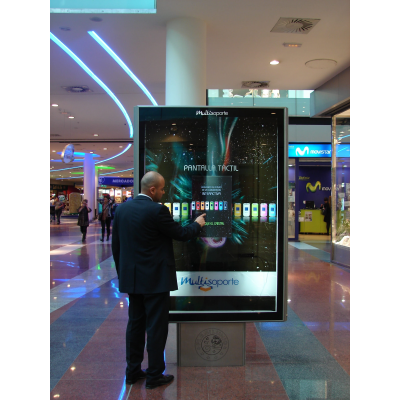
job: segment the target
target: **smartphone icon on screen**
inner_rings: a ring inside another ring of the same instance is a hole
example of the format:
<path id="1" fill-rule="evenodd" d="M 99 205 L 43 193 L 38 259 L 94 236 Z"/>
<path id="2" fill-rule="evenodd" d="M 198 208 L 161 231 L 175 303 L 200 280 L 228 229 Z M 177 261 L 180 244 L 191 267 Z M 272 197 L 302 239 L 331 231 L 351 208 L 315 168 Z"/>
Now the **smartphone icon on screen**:
<path id="1" fill-rule="evenodd" d="M 219 203 L 219 210 L 223 210 L 223 203 L 221 200 Z"/>
<path id="2" fill-rule="evenodd" d="M 222 202 L 224 203 L 224 210 L 227 211 L 228 209 L 228 202 L 226 201 Z"/>
<path id="3" fill-rule="evenodd" d="M 201 210 L 204 210 L 205 209 L 205 205 L 203 200 L 201 203 Z"/>
<path id="4" fill-rule="evenodd" d="M 244 203 L 243 206 L 243 216 L 248 216 L 246 217 L 250 216 L 250 203 Z"/>
<path id="5" fill-rule="evenodd" d="M 198 200 L 196 203 L 196 210 L 200 210 L 200 203 Z"/>
<path id="6" fill-rule="evenodd" d="M 209 210 L 209 203 L 207 200 L 205 203 L 205 209 L 206 211 Z"/>
<path id="7" fill-rule="evenodd" d="M 214 203 L 212 200 L 210 203 L 210 210 L 214 210 Z"/>
<path id="8" fill-rule="evenodd" d="M 258 215 L 259 210 L 259 206 L 258 203 L 252 203 L 251 214 L 252 216 L 257 217 Z"/>
<path id="9" fill-rule="evenodd" d="M 184 216 L 188 216 L 189 211 L 188 207 L 188 203 L 187 202 L 183 202 L 185 203 L 182 203 L 182 214 L 180 215 Z"/>
<path id="10" fill-rule="evenodd" d="M 168 209 L 171 214 L 171 203 L 164 203 L 164 204 Z"/>
<path id="11" fill-rule="evenodd" d="M 180 214 L 180 209 L 179 211 L 180 205 L 180 203 L 173 203 L 173 215 L 175 216 L 179 216 Z"/>
<path id="12" fill-rule="evenodd" d="M 234 206 L 234 216 L 241 216 L 241 203 L 235 203 Z"/>
<path id="13" fill-rule="evenodd" d="M 219 209 L 219 206 L 218 201 L 215 201 L 214 205 L 214 209 L 217 210 Z"/>
<path id="14" fill-rule="evenodd" d="M 272 217 L 276 217 L 276 204 L 271 203 L 270 205 L 269 203 L 269 216 Z"/>
<path id="15" fill-rule="evenodd" d="M 260 206 L 260 213 L 261 217 L 263 217 L 267 216 L 268 212 L 267 211 L 267 204 L 265 203 L 261 203 Z"/>
<path id="16" fill-rule="evenodd" d="M 193 212 L 196 208 L 196 202 L 193 201 L 191 204 L 191 209 Z"/>

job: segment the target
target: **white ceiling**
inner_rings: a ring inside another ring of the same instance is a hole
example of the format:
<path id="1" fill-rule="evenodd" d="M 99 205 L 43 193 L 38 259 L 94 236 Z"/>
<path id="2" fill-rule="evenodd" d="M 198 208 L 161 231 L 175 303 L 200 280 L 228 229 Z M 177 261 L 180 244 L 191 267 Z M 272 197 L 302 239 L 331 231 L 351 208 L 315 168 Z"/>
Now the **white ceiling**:
<path id="1" fill-rule="evenodd" d="M 350 66 L 350 0 L 338 0 L 331 2 L 316 0 L 247 0 L 157 0 L 157 14 L 50 14 L 50 30 L 84 62 L 110 89 L 122 103 L 133 121 L 133 106 L 151 104 L 141 90 L 115 62 L 91 37 L 86 31 L 94 30 L 118 55 L 149 90 L 160 106 L 165 104 L 165 67 L 166 23 L 173 18 L 189 16 L 205 20 L 207 24 L 207 89 L 240 88 L 243 80 L 269 80 L 271 89 L 314 89 Z M 76 151 L 92 151 L 107 158 L 121 152 L 120 146 L 131 142 L 125 118 L 114 102 L 98 84 L 62 50 L 51 40 L 50 45 L 50 102 L 60 105 L 50 109 L 50 132 L 51 136 L 50 159 L 65 146 L 66 142 L 75 143 L 82 140 L 88 141 L 76 147 Z M 293 17 L 321 19 L 308 34 L 270 33 L 272 29 L 280 17 Z M 133 146 L 127 152 L 107 163 L 118 170 L 133 168 Z M 334 59 L 338 65 L 329 69 L 311 69 L 305 66 L 306 62 L 315 59 Z M 89 87 L 91 92 L 79 94 L 66 92 L 62 87 L 84 85 Z M 70 171 L 51 172 L 51 178 L 70 176 Z M 283 46 L 284 42 L 302 43 L 302 48 L 288 48 Z M 53 169 L 67 168 L 64 163 L 50 163 Z M 281 63 L 274 67 L 268 63 L 277 58 Z M 93 16 L 102 18 L 101 22 L 90 21 Z M 115 143 L 102 143 L 106 140 L 118 141 Z M 69 27 L 70 31 L 63 31 L 60 27 Z M 69 119 L 67 115 L 73 115 L 75 119 Z M 119 176 L 132 175 L 128 172 Z"/>

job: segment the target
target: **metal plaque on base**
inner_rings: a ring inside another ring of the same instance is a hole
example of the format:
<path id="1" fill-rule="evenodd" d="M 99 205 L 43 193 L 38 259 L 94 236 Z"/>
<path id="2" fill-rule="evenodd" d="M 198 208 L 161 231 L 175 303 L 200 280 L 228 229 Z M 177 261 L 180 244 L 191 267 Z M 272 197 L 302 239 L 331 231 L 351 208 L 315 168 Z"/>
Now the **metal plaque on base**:
<path id="1" fill-rule="evenodd" d="M 227 366 L 241 366 L 245 365 L 245 323 L 178 323 L 177 329 L 178 366 L 208 366 L 224 367 Z"/>

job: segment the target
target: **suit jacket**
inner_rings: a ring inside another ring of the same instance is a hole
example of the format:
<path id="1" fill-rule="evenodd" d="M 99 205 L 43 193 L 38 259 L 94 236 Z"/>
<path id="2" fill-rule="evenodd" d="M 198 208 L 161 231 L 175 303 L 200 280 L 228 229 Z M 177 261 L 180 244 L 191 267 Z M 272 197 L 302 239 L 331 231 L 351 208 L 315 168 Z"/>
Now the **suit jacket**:
<path id="1" fill-rule="evenodd" d="M 150 294 L 178 290 L 172 240 L 186 241 L 197 236 L 200 232 L 201 226 L 196 222 L 184 227 L 174 221 L 167 207 L 157 203 L 145 196 L 138 196 L 132 200 L 119 205 L 116 211 L 113 224 L 112 245 L 112 251 L 119 280 L 119 291 L 124 293 Z"/>

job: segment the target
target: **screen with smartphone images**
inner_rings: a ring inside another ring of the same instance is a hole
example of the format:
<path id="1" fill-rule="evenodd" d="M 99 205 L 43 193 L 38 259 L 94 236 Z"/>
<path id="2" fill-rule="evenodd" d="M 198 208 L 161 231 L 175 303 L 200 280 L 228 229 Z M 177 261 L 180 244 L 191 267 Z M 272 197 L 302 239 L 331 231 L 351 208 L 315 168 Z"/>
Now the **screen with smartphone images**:
<path id="1" fill-rule="evenodd" d="M 199 215 L 206 214 L 206 223 L 198 237 L 186 242 L 173 241 L 179 290 L 171 292 L 170 322 L 285 320 L 286 304 L 284 300 L 285 264 L 285 186 L 286 145 L 285 132 L 287 120 L 285 109 L 177 107 L 135 107 L 135 176 L 139 172 L 138 182 L 146 171 L 158 171 L 165 179 L 165 194 L 161 201 L 169 210 L 174 220 L 184 226 L 192 223 Z M 135 197 L 141 189 L 135 186 Z"/>

